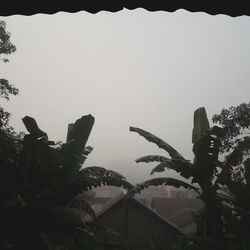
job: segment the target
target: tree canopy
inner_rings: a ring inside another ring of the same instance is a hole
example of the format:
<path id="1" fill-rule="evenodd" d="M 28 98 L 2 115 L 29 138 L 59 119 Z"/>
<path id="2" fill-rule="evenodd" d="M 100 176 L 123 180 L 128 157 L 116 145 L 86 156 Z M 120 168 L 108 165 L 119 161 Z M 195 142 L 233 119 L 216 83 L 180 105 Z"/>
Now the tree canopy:
<path id="1" fill-rule="evenodd" d="M 11 43 L 10 38 L 11 34 L 6 29 L 6 22 L 2 21 L 0 21 L 0 60 L 6 63 L 10 61 L 4 56 L 10 55 L 16 51 L 16 46 Z M 18 94 L 18 90 L 15 86 L 10 84 L 8 80 L 0 78 L 0 98 L 2 98 L 6 100 L 9 100 L 11 95 L 16 95 Z M 0 108 L 0 128 L 10 129 L 9 124 L 10 113 L 4 110 L 4 109 L 1 105 Z"/>

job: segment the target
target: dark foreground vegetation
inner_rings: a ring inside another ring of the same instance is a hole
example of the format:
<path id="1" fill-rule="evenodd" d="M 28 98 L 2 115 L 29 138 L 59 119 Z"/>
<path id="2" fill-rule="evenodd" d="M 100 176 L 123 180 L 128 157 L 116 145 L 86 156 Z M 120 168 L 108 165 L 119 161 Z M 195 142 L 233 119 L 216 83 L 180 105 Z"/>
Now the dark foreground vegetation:
<path id="1" fill-rule="evenodd" d="M 195 190 L 204 203 L 203 209 L 194 215 L 197 226 L 197 232 L 193 235 L 180 235 L 173 248 L 180 250 L 189 249 L 250 249 L 250 161 L 249 157 L 250 141 L 249 127 L 250 123 L 250 103 L 243 103 L 238 106 L 224 109 L 212 118 L 214 125 L 210 127 L 206 113 L 205 108 L 198 108 L 194 113 L 194 125 L 192 138 L 194 157 L 193 161 L 187 160 L 176 150 L 160 138 L 140 128 L 130 127 L 130 131 L 138 133 L 150 142 L 154 143 L 167 152 L 167 156 L 151 155 L 138 158 L 137 162 L 159 162 L 151 173 L 162 172 L 167 169 L 173 169 L 188 181 L 187 182 L 165 177 L 151 179 L 134 186 L 126 181 L 125 177 L 116 172 L 99 167 L 84 167 L 83 163 L 92 148 L 86 144 L 94 124 L 94 118 L 90 115 L 82 117 L 69 126 L 67 141 L 63 143 L 50 141 L 46 133 L 41 130 L 33 118 L 27 116 L 22 119 L 28 133 L 17 134 L 9 124 L 10 114 L 0 106 L 0 249 L 51 249 L 55 250 L 96 249 L 106 249 L 103 240 L 96 236 L 94 232 L 98 226 L 93 222 L 85 222 L 70 209 L 76 207 L 84 210 L 94 219 L 95 214 L 91 206 L 82 200 L 77 200 L 77 195 L 83 191 L 102 185 L 111 185 L 121 187 L 128 191 L 126 197 L 130 197 L 151 185 L 168 185 Z M 7 63 L 8 59 L 1 57 L 15 52 L 16 48 L 10 41 L 10 35 L 6 30 L 5 22 L 0 22 L 0 59 Z M 18 94 L 18 90 L 5 79 L 0 79 L 0 97 L 9 101 L 10 96 Z M 157 239 L 152 239 L 152 249 L 163 249 Z M 103 226 L 99 230 L 114 233 Z M 129 249 L 122 245 L 119 249 Z"/>

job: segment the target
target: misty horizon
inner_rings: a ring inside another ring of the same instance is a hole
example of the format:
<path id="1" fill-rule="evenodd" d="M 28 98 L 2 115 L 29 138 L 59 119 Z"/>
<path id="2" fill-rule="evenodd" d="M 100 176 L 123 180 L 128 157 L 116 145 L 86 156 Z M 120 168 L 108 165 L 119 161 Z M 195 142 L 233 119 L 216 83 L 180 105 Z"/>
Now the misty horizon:
<path id="1" fill-rule="evenodd" d="M 99 166 L 114 170 L 122 174 L 132 183 L 137 183 L 149 178 L 154 163 L 136 164 L 135 159 L 148 154 L 157 154 L 168 156 L 164 151 L 135 133 L 129 131 L 130 126 L 139 127 L 163 139 L 189 160 L 193 161 L 192 142 L 193 112 L 200 107 L 205 107 L 211 125 L 211 117 L 225 108 L 238 105 L 243 102 L 249 102 L 250 78 L 249 72 L 250 40 L 250 18 L 245 16 L 234 18 L 224 15 L 213 16 L 200 12 L 196 13 L 180 10 L 170 13 L 161 11 L 150 12 L 143 9 L 125 10 L 113 13 L 102 11 L 94 15 L 83 11 L 73 14 L 62 12 L 52 15 L 39 14 L 31 16 L 14 15 L 0 18 L 7 22 L 7 29 L 11 34 L 11 41 L 17 48 L 16 52 L 9 56 L 10 63 L 1 65 L 2 77 L 7 79 L 19 89 L 20 94 L 3 104 L 12 115 L 10 123 L 17 131 L 26 131 L 21 119 L 26 115 L 35 118 L 40 128 L 48 134 L 50 140 L 66 142 L 68 124 L 74 122 L 82 116 L 89 114 L 95 116 L 95 122 L 87 144 L 95 148 L 85 161 L 85 166 Z M 152 177 L 163 176 L 179 177 L 174 171 L 169 170 Z"/>

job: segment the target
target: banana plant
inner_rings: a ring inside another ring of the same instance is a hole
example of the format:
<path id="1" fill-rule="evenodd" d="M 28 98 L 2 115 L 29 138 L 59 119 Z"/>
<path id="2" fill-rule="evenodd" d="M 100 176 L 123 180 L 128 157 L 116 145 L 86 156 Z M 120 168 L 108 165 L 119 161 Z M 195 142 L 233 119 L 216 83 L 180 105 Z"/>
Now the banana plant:
<path id="1" fill-rule="evenodd" d="M 244 179 L 228 180 L 227 185 L 223 193 L 220 194 L 226 209 L 224 215 L 226 222 L 227 220 L 227 225 L 230 231 L 232 236 L 246 246 L 245 250 L 250 248 L 249 232 L 250 228 L 250 158 L 248 158 L 243 162 L 244 168 Z"/>
<path id="2" fill-rule="evenodd" d="M 214 185 L 214 181 L 218 178 L 218 168 L 223 168 L 223 164 L 218 159 L 222 129 L 221 127 L 215 126 L 210 128 L 205 108 L 201 107 L 194 112 L 194 125 L 192 134 L 192 138 L 194 158 L 193 162 L 184 158 L 178 151 L 169 145 L 169 144 L 158 137 L 142 129 L 135 127 L 130 127 L 130 132 L 136 132 L 150 142 L 154 143 L 160 148 L 165 150 L 169 156 L 155 155 L 149 155 L 141 157 L 135 160 L 137 163 L 142 162 L 158 162 L 159 164 L 155 166 L 151 172 L 151 175 L 157 172 L 162 172 L 167 169 L 175 170 L 176 172 L 186 179 L 186 182 L 167 177 L 155 178 L 148 180 L 135 186 L 136 187 L 129 192 L 133 194 L 150 185 L 170 185 L 176 187 L 182 187 L 195 190 L 200 196 L 204 203 L 203 222 L 198 226 L 197 235 L 215 238 L 219 237 L 222 233 L 222 226 L 220 205 L 216 195 L 218 184 Z M 187 179 L 191 179 L 191 182 Z"/>
<path id="3" fill-rule="evenodd" d="M 76 199 L 77 195 L 84 190 L 87 190 L 99 185 L 108 184 L 123 186 L 128 189 L 131 189 L 132 185 L 126 182 L 125 178 L 121 178 L 120 174 L 98 167 L 90 167 L 84 169 L 82 165 L 92 148 L 86 145 L 86 144 L 94 123 L 94 116 L 88 115 L 80 118 L 73 124 L 67 137 L 68 141 L 59 145 L 54 142 L 49 140 L 47 133 L 40 129 L 34 118 L 27 116 L 23 118 L 23 122 L 29 133 L 25 135 L 22 141 L 22 145 L 21 150 L 16 152 L 16 158 L 13 162 L 13 167 L 11 159 L 7 162 L 8 166 L 4 169 L 11 169 L 11 171 L 2 173 L 3 179 L 7 189 L 1 183 L 0 200 L 0 231 L 3 232 L 0 236 L 0 249 L 87 249 L 85 245 L 86 241 L 91 242 L 101 248 L 101 241 L 91 232 L 91 227 L 86 225 L 70 208 L 75 207 L 82 209 L 92 217 L 96 216 L 91 206 L 83 200 Z"/>

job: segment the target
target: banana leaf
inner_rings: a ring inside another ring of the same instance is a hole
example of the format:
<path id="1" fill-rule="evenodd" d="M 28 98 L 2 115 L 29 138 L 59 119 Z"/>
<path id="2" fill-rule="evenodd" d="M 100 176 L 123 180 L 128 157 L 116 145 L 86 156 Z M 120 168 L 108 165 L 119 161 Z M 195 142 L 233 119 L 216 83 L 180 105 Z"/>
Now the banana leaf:
<path id="1" fill-rule="evenodd" d="M 194 167 L 189 161 L 176 159 L 166 159 L 155 167 L 153 169 L 150 174 L 151 175 L 155 173 L 156 172 L 161 172 L 165 171 L 166 168 L 169 169 L 175 170 L 178 174 L 179 172 L 181 176 L 188 179 L 188 178 L 193 177 L 195 178 L 197 174 L 197 168 Z"/>
<path id="2" fill-rule="evenodd" d="M 77 154 L 81 154 L 84 150 L 91 131 L 94 124 L 95 118 L 90 114 L 88 115 L 82 116 L 80 119 L 76 120 L 74 124 L 69 124 L 67 136 L 67 142 L 72 141 L 74 142 L 74 153 Z"/>
<path id="3" fill-rule="evenodd" d="M 78 178 L 74 183 L 74 188 L 77 190 L 82 190 L 86 191 L 92 189 L 92 188 L 104 185 L 108 185 L 112 186 L 121 187 L 128 191 L 134 187 L 133 185 L 124 179 L 116 176 L 97 176 L 95 177 L 87 175 L 81 173 Z"/>
<path id="4" fill-rule="evenodd" d="M 206 182 L 208 179 L 212 178 L 212 176 L 216 174 L 217 169 L 216 168 L 218 165 L 218 158 L 219 152 L 220 140 L 218 136 L 220 129 L 220 128 L 216 126 L 206 131 L 206 133 L 195 143 L 193 147 L 193 151 L 195 156 L 194 161 L 194 167 L 198 168 L 199 170 L 199 174 L 198 178 L 199 184 Z"/>
<path id="5" fill-rule="evenodd" d="M 108 176 L 109 177 L 103 176 L 105 177 L 101 177 L 97 179 L 97 182 L 103 185 L 108 185 L 112 186 L 121 187 L 128 191 L 132 189 L 133 188 L 135 187 L 130 183 L 125 180 L 118 177 Z"/>
<path id="6" fill-rule="evenodd" d="M 136 184 L 134 188 L 130 190 L 129 191 L 126 195 L 128 198 L 133 196 L 137 193 L 139 193 L 144 189 L 149 187 L 150 186 L 154 186 L 165 185 L 172 186 L 176 188 L 184 187 L 186 189 L 191 190 L 191 189 L 197 192 L 199 195 L 200 197 L 200 193 L 198 188 L 188 183 L 177 179 L 165 177 L 159 177 L 161 178 L 156 178 L 150 179 L 138 184 Z"/>
<path id="7" fill-rule="evenodd" d="M 35 119 L 31 117 L 27 116 L 25 116 L 22 120 L 26 128 L 32 137 L 38 138 L 43 137 L 44 137 L 48 138 L 47 134 L 39 128 Z"/>
<path id="8" fill-rule="evenodd" d="M 195 109 L 194 116 L 194 125 L 192 135 L 192 141 L 193 145 L 195 143 L 202 138 L 205 133 L 205 131 L 209 129 L 209 124 L 205 108 L 203 107 L 201 107 L 196 110 Z"/>
<path id="9" fill-rule="evenodd" d="M 125 177 L 119 173 L 115 172 L 117 171 L 110 170 L 106 170 L 105 175 L 106 176 L 117 177 L 125 180 L 127 178 Z"/>
<path id="10" fill-rule="evenodd" d="M 93 166 L 89 167 L 83 168 L 80 170 L 81 174 L 96 178 L 101 177 L 109 177 L 107 176 L 113 177 L 117 177 L 123 179 L 127 179 L 124 176 L 112 170 L 109 170 L 99 166 Z"/>
<path id="11" fill-rule="evenodd" d="M 168 144 L 164 141 L 156 136 L 142 129 L 134 127 L 130 127 L 130 131 L 135 132 L 136 132 L 150 142 L 155 143 L 158 147 L 163 149 L 168 152 L 172 159 L 173 158 L 185 160 L 185 158 L 173 148 Z"/>
<path id="12" fill-rule="evenodd" d="M 102 167 L 96 166 L 92 166 L 90 167 L 86 167 L 81 169 L 80 171 L 82 174 L 94 177 L 104 176 L 106 169 Z"/>
<path id="13" fill-rule="evenodd" d="M 144 156 L 139 158 L 135 160 L 136 163 L 145 162 L 145 163 L 154 162 L 162 162 L 168 159 L 168 158 L 163 156 L 157 155 L 146 155 L 148 156 Z"/>

